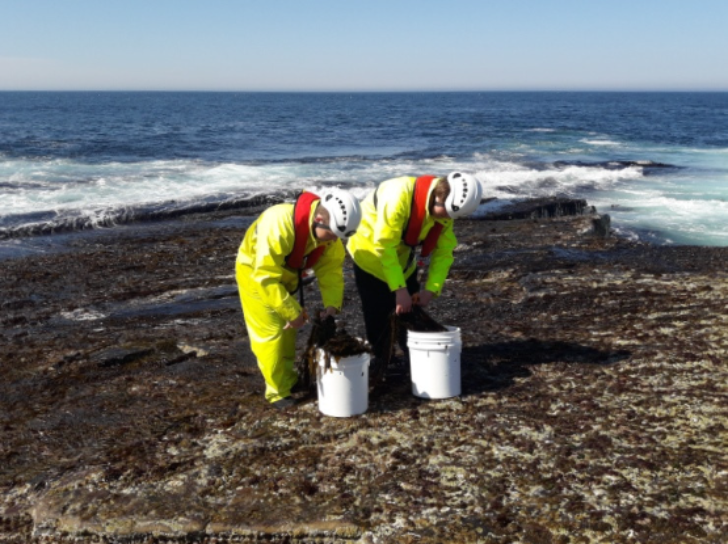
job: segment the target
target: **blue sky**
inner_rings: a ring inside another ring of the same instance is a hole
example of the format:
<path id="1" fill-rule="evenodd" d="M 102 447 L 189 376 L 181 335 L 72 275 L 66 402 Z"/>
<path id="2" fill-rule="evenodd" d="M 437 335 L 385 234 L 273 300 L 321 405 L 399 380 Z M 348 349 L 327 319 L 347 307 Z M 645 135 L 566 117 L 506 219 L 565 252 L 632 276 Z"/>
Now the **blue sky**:
<path id="1" fill-rule="evenodd" d="M 0 90 L 111 90 L 336 91 L 481 90 L 728 90 L 728 0 L 199 0 L 0 0 Z"/>

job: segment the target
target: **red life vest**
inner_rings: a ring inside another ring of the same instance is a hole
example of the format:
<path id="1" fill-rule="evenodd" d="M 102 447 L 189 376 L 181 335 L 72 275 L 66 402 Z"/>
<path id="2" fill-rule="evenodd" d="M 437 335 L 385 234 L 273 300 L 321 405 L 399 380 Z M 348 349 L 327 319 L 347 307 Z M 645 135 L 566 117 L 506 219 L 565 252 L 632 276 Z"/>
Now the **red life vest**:
<path id="1" fill-rule="evenodd" d="M 436 176 L 422 176 L 416 179 L 410 215 L 403 238 L 404 243 L 413 248 L 418 244 L 420 234 L 428 209 L 428 194 L 431 183 Z M 420 253 L 421 257 L 427 257 L 436 246 L 439 237 L 443 228 L 442 224 L 436 222 L 426 236 Z"/>
<path id="2" fill-rule="evenodd" d="M 295 235 L 294 246 L 291 252 L 286 258 L 286 264 L 291 268 L 300 270 L 313 267 L 325 250 L 326 246 L 317 246 L 309 255 L 304 255 L 305 250 L 310 234 L 310 210 L 313 202 L 321 198 L 313 193 L 303 191 L 298 197 L 294 207 L 294 223 Z"/>

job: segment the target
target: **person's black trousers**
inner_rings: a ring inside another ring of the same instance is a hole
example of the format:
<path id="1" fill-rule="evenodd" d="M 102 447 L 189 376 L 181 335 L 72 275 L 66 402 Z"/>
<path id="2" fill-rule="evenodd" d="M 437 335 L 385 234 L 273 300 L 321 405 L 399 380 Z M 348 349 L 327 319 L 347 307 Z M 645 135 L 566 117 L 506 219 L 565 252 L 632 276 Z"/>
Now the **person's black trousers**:
<path id="1" fill-rule="evenodd" d="M 366 272 L 354 264 L 354 269 L 356 286 L 361 299 L 367 338 L 374 352 L 374 356 L 382 359 L 390 355 L 384 351 L 390 347 L 386 337 L 390 333 L 391 316 L 396 307 L 396 294 L 391 291 L 387 283 Z M 406 280 L 407 290 L 411 295 L 418 292 L 420 287 L 417 277 L 417 271 Z M 403 350 L 407 353 L 406 340 L 406 330 L 400 330 L 399 343 Z"/>

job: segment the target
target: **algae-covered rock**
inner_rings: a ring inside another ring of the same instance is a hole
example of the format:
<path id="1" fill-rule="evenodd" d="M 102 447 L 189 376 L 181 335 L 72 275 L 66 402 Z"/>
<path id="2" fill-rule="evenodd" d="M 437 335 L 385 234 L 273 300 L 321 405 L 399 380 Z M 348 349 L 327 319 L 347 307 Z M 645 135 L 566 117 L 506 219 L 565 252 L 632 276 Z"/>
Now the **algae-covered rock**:
<path id="1" fill-rule="evenodd" d="M 462 395 L 452 400 L 424 400 L 413 396 L 408 381 L 389 380 L 370 394 L 367 413 L 346 419 L 322 416 L 310 398 L 285 414 L 271 409 L 263 397 L 264 384 L 249 346 L 234 285 L 233 262 L 243 232 L 221 219 L 236 212 L 218 212 L 127 234 L 115 230 L 91 238 L 80 234 L 65 251 L 2 262 L 0 340 L 0 543 L 82 542 L 499 543 L 724 543 L 728 534 L 728 406 L 728 284 L 726 248 L 656 247 L 593 234 L 595 216 L 585 207 L 577 215 L 504 220 L 459 220 L 455 226 L 459 244 L 444 292 L 426 309 L 435 321 L 461 328 Z M 345 262 L 345 305 L 336 322 L 353 338 L 366 337 L 350 261 Z M 298 354 L 304 353 L 311 328 L 304 328 L 298 336 Z M 310 285 L 306 300 L 317 300 L 316 288 Z"/>

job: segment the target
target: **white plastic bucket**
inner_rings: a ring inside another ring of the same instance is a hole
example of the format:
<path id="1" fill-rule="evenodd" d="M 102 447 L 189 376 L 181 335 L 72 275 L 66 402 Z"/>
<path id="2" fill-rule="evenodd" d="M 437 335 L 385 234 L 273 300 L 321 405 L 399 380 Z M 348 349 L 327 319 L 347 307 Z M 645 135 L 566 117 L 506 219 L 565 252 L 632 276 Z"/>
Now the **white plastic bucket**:
<path id="1" fill-rule="evenodd" d="M 461 395 L 461 365 L 460 358 L 462 347 L 459 327 L 447 327 L 448 331 L 438 332 L 420 332 L 408 331 L 408 337 L 407 344 L 409 349 L 412 392 L 414 396 L 430 399 L 438 399 L 454 397 Z"/>
<path id="2" fill-rule="evenodd" d="M 343 357 L 338 360 L 331 355 L 330 370 L 325 370 L 326 360 L 326 355 L 323 350 L 317 349 L 317 387 L 319 411 L 326 415 L 337 417 L 348 417 L 365 413 L 368 407 L 369 366 L 370 355 L 366 353 L 348 357 Z"/>

